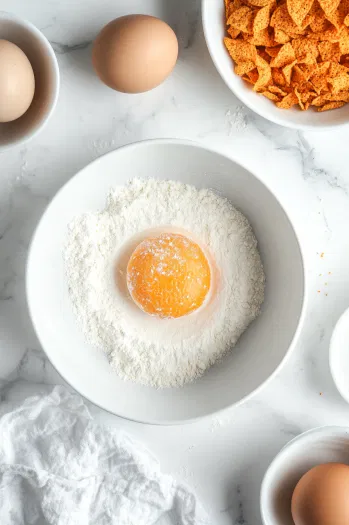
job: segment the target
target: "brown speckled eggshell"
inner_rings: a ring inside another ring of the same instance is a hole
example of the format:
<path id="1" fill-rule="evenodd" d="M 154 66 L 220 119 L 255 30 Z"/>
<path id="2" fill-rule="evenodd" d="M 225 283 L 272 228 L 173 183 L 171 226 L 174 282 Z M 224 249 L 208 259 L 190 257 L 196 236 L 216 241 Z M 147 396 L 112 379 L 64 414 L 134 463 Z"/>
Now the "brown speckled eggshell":
<path id="1" fill-rule="evenodd" d="M 329 463 L 316 466 L 303 475 L 296 487 L 293 493 L 291 507 L 292 515 L 295 525 L 344 525 L 349 524 L 349 466 L 337 463 Z"/>
<path id="2" fill-rule="evenodd" d="M 178 43 L 175 33 L 166 23 L 159 19 L 148 15 L 128 15 L 116 19 L 107 24 L 98 35 L 93 45 L 92 60 L 95 71 L 101 80 L 108 86 L 118 91 L 126 93 L 138 93 L 150 90 L 162 83 L 171 72 L 176 62 L 178 54 Z"/>

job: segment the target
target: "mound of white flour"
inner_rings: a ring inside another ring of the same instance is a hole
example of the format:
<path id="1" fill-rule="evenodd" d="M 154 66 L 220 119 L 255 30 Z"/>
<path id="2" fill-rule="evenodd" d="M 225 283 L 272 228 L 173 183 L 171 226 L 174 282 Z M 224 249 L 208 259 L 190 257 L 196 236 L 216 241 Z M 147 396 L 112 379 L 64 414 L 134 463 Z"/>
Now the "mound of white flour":
<path id="1" fill-rule="evenodd" d="M 88 342 L 106 352 L 111 365 L 121 378 L 156 387 L 171 387 L 180 386 L 197 378 L 234 346 L 242 333 L 258 315 L 264 298 L 265 278 L 255 236 L 247 219 L 225 199 L 208 189 L 198 190 L 192 186 L 172 181 L 134 179 L 126 186 L 110 191 L 104 211 L 78 216 L 69 226 L 64 255 L 69 292 L 75 312 Z M 132 239 L 142 239 L 151 229 L 171 227 L 187 232 L 208 248 L 215 265 L 215 284 L 210 302 L 203 309 L 178 319 L 159 319 L 141 312 L 132 302 L 126 291 L 122 255 Z"/>

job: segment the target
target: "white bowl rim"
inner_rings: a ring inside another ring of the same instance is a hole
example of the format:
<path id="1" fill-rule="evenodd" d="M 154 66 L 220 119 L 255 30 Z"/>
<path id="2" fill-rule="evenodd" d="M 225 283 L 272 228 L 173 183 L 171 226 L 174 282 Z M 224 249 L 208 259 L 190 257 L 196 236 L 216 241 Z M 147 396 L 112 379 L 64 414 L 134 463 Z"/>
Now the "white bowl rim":
<path id="1" fill-rule="evenodd" d="M 261 484 L 260 495 L 260 508 L 263 525 L 270 525 L 270 522 L 266 522 L 265 515 L 264 501 L 268 495 L 266 486 L 269 481 L 270 472 L 275 463 L 280 460 L 280 458 L 286 454 L 288 450 L 298 442 L 306 439 L 312 436 L 317 435 L 322 435 L 333 432 L 337 432 L 341 431 L 349 434 L 349 426 L 333 425 L 325 425 L 323 426 L 315 427 L 304 432 L 296 436 L 284 445 L 279 452 L 278 452 L 269 465 L 265 473 Z"/>
<path id="2" fill-rule="evenodd" d="M 272 116 L 266 111 L 260 109 L 258 105 L 253 105 L 245 96 L 243 91 L 239 92 L 231 85 L 227 82 L 223 71 L 215 57 L 210 44 L 210 40 L 208 37 L 208 29 L 209 21 L 207 17 L 208 13 L 206 7 L 208 4 L 209 0 L 201 0 L 201 7 L 203 27 L 204 35 L 207 47 L 212 60 L 221 78 L 227 86 L 239 100 L 241 100 L 250 110 L 269 121 L 284 127 L 299 130 L 308 130 L 320 132 L 329 129 L 343 127 L 349 125 L 349 120 L 344 122 L 336 122 L 318 125 L 297 123 L 287 121 L 280 117 Z M 284 110 L 280 110 L 280 112 Z"/>
<path id="3" fill-rule="evenodd" d="M 60 73 L 57 59 L 53 49 L 48 39 L 44 35 L 33 23 L 14 14 L 6 11 L 0 10 L 0 20 L 8 20 L 16 22 L 30 31 L 39 40 L 44 44 L 50 56 L 54 71 L 55 77 L 55 82 L 53 87 L 54 95 L 53 99 L 48 112 L 45 115 L 43 119 L 34 132 L 25 135 L 20 139 L 3 146 L 0 146 L 0 154 L 5 151 L 28 142 L 35 138 L 44 128 L 54 112 L 58 100 L 60 88 Z"/>
<path id="4" fill-rule="evenodd" d="M 263 181 L 249 168 L 234 157 L 223 153 L 218 150 L 192 140 L 172 138 L 161 138 L 159 139 L 147 139 L 128 144 L 115 149 L 95 159 L 76 173 L 57 191 L 44 211 L 37 225 L 31 240 L 27 258 L 25 277 L 26 281 L 26 296 L 29 313 L 34 329 L 42 348 L 50 362 L 55 369 L 64 380 L 68 384 L 81 395 L 94 405 L 114 415 L 133 422 L 152 425 L 165 426 L 169 426 L 182 425 L 195 422 L 216 415 L 221 414 L 233 407 L 239 406 L 256 394 L 274 378 L 284 365 L 291 354 L 295 346 L 303 326 L 306 312 L 308 295 L 307 290 L 307 284 L 305 260 L 303 249 L 298 235 L 288 214 L 283 206 L 268 185 Z M 32 313 L 32 309 L 29 297 L 28 288 L 28 274 L 29 264 L 34 243 L 38 229 L 45 216 L 46 212 L 56 198 L 71 182 L 76 177 L 82 174 L 85 169 L 93 164 L 98 162 L 101 158 L 113 155 L 118 150 L 129 150 L 156 145 L 183 145 L 195 147 L 221 156 L 230 161 L 239 165 L 257 179 L 273 196 L 288 220 L 294 233 L 298 246 L 302 264 L 303 289 L 302 306 L 298 319 L 297 327 L 287 350 L 281 361 L 271 374 L 255 389 L 235 403 L 226 406 L 219 410 L 213 411 L 202 416 L 180 420 L 159 420 L 137 419 L 128 417 L 124 414 L 116 413 L 95 402 L 90 398 L 89 394 L 75 388 L 64 376 L 61 371 L 57 369 L 52 359 L 46 352 L 40 338 Z"/>
<path id="5" fill-rule="evenodd" d="M 336 352 L 336 345 L 334 344 L 334 340 L 339 329 L 349 315 L 349 306 L 341 315 L 335 325 L 331 338 L 329 348 L 329 363 L 331 375 L 337 389 L 340 394 L 345 401 L 349 404 L 349 392 L 345 392 L 342 388 L 337 381 L 336 368 L 334 364 L 334 356 Z"/>

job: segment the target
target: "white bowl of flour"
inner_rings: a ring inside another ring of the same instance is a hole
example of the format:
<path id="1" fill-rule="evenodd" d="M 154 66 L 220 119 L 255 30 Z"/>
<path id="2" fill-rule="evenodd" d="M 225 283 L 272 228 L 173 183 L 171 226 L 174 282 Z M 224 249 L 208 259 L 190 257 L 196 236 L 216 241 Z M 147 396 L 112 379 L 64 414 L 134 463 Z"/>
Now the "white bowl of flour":
<path id="1" fill-rule="evenodd" d="M 289 218 L 271 191 L 255 176 L 231 159 L 191 142 L 172 140 L 156 140 L 130 145 L 99 158 L 80 172 L 63 187 L 48 207 L 36 231 L 30 251 L 27 269 L 27 291 L 29 308 L 37 334 L 50 360 L 67 382 L 92 402 L 122 417 L 146 423 L 171 424 L 195 420 L 243 401 L 271 378 L 284 361 L 294 344 L 303 319 L 305 282 L 303 260 L 298 240 Z M 121 294 L 115 293 L 109 260 L 122 259 L 132 247 L 128 239 L 142 241 L 142 232 L 152 232 L 156 226 L 169 228 L 178 233 L 186 232 L 209 248 L 214 268 L 214 289 L 203 309 L 177 320 L 159 319 L 143 313 Z"/>

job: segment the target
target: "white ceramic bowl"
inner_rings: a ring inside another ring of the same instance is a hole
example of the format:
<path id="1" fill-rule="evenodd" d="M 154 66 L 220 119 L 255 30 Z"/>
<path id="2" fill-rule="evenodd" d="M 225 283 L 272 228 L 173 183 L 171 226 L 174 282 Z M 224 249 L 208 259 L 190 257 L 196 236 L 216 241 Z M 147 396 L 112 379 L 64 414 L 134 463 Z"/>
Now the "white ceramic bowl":
<path id="1" fill-rule="evenodd" d="M 59 71 L 57 61 L 53 49 L 44 35 L 32 24 L 10 13 L 0 11 L 0 39 L 8 40 L 19 46 L 27 56 L 32 66 L 35 77 L 35 92 L 32 104 L 24 115 L 15 121 L 8 123 L 0 123 L 0 152 L 12 146 L 23 144 L 38 134 L 43 128 L 52 114 L 58 99 L 59 87 Z"/>
<path id="2" fill-rule="evenodd" d="M 349 403 L 349 307 L 342 315 L 338 321 L 333 332 L 330 345 L 329 357 L 331 374 L 339 392 L 345 400 Z"/>
<path id="3" fill-rule="evenodd" d="M 78 391 L 94 403 L 115 414 L 137 421 L 158 424 L 183 423 L 215 412 L 242 401 L 274 375 L 293 345 L 303 319 L 305 283 L 303 260 L 298 240 L 291 223 L 280 203 L 273 194 L 257 177 L 233 160 L 192 142 L 167 139 L 141 142 L 118 149 L 96 160 L 81 171 L 64 186 L 49 205 L 35 233 L 30 250 L 27 269 L 27 296 L 32 319 L 39 339 L 50 360 L 63 377 Z M 202 187 L 210 187 L 231 200 L 250 219 L 258 240 L 267 280 L 265 301 L 261 315 L 248 329 L 230 355 L 199 380 L 182 388 L 158 390 L 123 381 L 110 368 L 105 355 L 86 344 L 72 313 L 63 268 L 62 251 L 66 236 L 68 223 L 78 214 L 103 208 L 110 187 L 124 184 L 133 177 L 172 179 Z"/>
<path id="4" fill-rule="evenodd" d="M 232 92 L 247 106 L 261 116 L 277 124 L 291 128 L 319 130 L 330 127 L 343 125 L 349 123 L 349 104 L 346 105 L 339 109 L 320 113 L 310 110 L 302 112 L 294 108 L 287 110 L 280 109 L 271 101 L 253 91 L 251 86 L 242 80 L 239 76 L 234 73 L 233 63 L 223 43 L 224 36 L 227 36 L 225 32 L 224 9 L 224 4 L 223 0 L 202 0 L 202 9 L 203 27 L 208 48 L 213 61 L 220 75 Z"/>
<path id="5" fill-rule="evenodd" d="M 261 488 L 261 514 L 264 525 L 294 525 L 291 513 L 291 500 L 294 489 L 300 478 L 309 470 L 315 466 L 323 463 L 336 462 L 349 464 L 349 427 L 325 426 L 305 432 L 288 443 L 274 459 L 268 469 L 264 477 Z"/>

